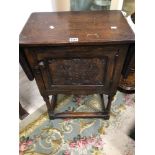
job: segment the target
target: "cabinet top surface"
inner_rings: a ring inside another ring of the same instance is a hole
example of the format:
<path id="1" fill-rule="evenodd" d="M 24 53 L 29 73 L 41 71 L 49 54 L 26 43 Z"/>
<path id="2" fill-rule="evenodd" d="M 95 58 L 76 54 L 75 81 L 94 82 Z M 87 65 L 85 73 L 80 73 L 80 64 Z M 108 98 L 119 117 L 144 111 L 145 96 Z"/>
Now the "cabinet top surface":
<path id="1" fill-rule="evenodd" d="M 19 36 L 19 43 L 21 46 L 40 45 L 53 45 L 76 44 L 94 44 L 115 43 L 127 43 L 134 42 L 134 34 L 123 15 L 122 15 L 121 11 L 97 11 L 79 12 L 77 11 L 73 12 L 44 12 L 32 13 Z"/>

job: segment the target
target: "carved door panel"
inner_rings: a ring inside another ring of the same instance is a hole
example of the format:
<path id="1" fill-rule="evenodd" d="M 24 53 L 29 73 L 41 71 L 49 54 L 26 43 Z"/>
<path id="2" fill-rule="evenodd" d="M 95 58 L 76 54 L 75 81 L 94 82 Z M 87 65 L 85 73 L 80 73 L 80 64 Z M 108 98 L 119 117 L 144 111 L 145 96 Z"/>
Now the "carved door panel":
<path id="1" fill-rule="evenodd" d="M 104 58 L 67 58 L 63 59 L 55 59 L 47 60 L 48 64 L 48 68 L 50 76 L 51 84 L 54 85 L 104 85 L 105 77 L 106 59 Z"/>
<path id="2" fill-rule="evenodd" d="M 44 60 L 40 62 L 40 66 L 45 85 L 47 90 L 57 89 L 58 88 L 63 86 L 64 89 L 69 90 L 69 86 L 73 86 L 71 88 L 72 90 L 74 86 L 77 88 L 83 88 L 79 86 L 84 86 L 83 89 L 88 89 L 94 86 L 96 86 L 92 88 L 95 89 L 100 86 L 100 90 L 104 90 L 109 88 L 113 77 L 115 64 L 115 53 L 117 52 L 111 52 L 111 54 L 105 55 L 103 53 L 103 56 L 99 58 L 100 57 L 90 58 L 81 57 L 79 58 L 53 58 L 44 59 Z M 42 62 L 44 65 L 44 67 L 42 67 Z"/>
<path id="3" fill-rule="evenodd" d="M 47 91 L 52 91 L 52 93 L 57 92 L 57 93 L 66 92 L 70 90 L 74 93 L 86 90 L 89 90 L 93 92 L 100 93 L 108 91 L 112 84 L 113 79 L 116 73 L 116 67 L 119 68 L 120 64 L 119 66 L 117 59 L 119 58 L 118 54 L 120 51 L 119 46 L 95 46 L 75 47 L 49 47 L 45 48 L 43 47 L 35 48 L 35 50 L 31 49 L 31 53 L 35 53 L 36 61 L 39 65 L 38 65 L 41 71 L 43 81 Z"/>

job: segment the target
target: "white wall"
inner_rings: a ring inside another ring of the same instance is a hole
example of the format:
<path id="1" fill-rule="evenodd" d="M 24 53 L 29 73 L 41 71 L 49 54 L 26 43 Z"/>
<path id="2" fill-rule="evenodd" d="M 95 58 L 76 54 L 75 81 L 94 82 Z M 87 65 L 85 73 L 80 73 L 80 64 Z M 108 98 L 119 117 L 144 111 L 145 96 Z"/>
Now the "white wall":
<path id="1" fill-rule="evenodd" d="M 52 5 L 51 0 L 20 0 L 19 3 L 17 3 L 15 4 L 19 6 L 19 19 L 17 23 L 19 27 L 19 34 L 22 29 L 25 23 L 32 12 L 48 12 L 52 11 Z"/>
<path id="2" fill-rule="evenodd" d="M 123 5 L 123 1 L 125 0 L 111 0 L 111 3 L 110 10 L 122 10 Z"/>
<path id="3" fill-rule="evenodd" d="M 52 6 L 52 11 L 70 11 L 70 0 L 51 0 Z"/>
<path id="4" fill-rule="evenodd" d="M 52 4 L 52 10 L 55 11 L 69 11 L 70 9 L 70 0 L 51 0 Z M 125 0 L 111 0 L 111 3 L 110 10 L 122 10 L 123 2 Z"/>

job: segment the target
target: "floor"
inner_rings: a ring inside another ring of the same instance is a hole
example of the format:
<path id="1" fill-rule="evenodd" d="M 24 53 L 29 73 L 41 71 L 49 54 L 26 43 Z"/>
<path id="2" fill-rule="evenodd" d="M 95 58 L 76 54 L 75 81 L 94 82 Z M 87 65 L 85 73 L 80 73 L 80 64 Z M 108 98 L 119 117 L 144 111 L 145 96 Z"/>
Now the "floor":
<path id="1" fill-rule="evenodd" d="M 28 114 L 32 114 L 33 112 L 44 104 L 44 102 L 41 96 L 40 95 L 39 91 L 36 84 L 35 80 L 31 81 L 29 81 L 21 67 L 20 65 L 19 80 L 19 98 L 20 102 L 23 107 L 24 108 L 30 113 Z"/>
<path id="2" fill-rule="evenodd" d="M 111 108 L 111 115 L 109 120 L 97 119 L 61 119 L 49 120 L 47 112 L 40 117 L 35 121 L 31 123 L 20 132 L 20 153 L 23 155 L 31 155 L 29 154 L 41 155 L 45 154 L 52 155 L 100 155 L 134 155 L 135 142 L 128 136 L 130 131 L 133 127 L 135 118 L 134 114 L 135 114 L 135 94 L 125 94 L 118 91 L 113 100 Z M 80 112 L 89 111 L 93 112 L 100 111 L 102 106 L 100 105 L 102 104 L 100 96 L 96 94 L 92 95 L 84 96 L 75 96 L 71 95 L 67 96 L 61 95 L 58 96 L 58 103 L 56 107 L 55 112 L 59 112 L 72 109 L 76 112 Z"/>

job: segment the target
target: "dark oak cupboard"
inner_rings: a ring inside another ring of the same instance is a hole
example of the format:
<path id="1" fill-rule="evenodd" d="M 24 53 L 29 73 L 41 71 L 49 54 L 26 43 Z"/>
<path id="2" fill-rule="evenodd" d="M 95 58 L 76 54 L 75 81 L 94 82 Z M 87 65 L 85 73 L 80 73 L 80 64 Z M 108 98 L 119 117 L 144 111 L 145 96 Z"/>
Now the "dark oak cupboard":
<path id="1" fill-rule="evenodd" d="M 134 34 L 121 12 L 122 11 L 103 11 L 81 12 L 53 12 L 32 13 L 22 31 L 19 38 L 19 43 L 20 63 L 29 79 L 31 80 L 35 79 L 37 83 L 40 93 L 46 103 L 50 119 L 61 118 L 91 118 L 95 117 L 100 118 L 109 119 L 110 115 L 109 116 L 112 99 L 117 90 L 122 70 L 129 47 L 134 43 Z M 54 109 L 56 105 L 57 95 L 60 94 L 77 94 L 81 95 L 94 94 L 95 92 L 101 95 L 103 105 L 101 112 L 70 112 L 54 113 Z M 105 107 L 103 95 L 104 94 L 108 95 L 108 103 Z M 51 102 L 49 99 L 49 95 L 53 95 Z"/>

